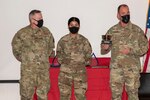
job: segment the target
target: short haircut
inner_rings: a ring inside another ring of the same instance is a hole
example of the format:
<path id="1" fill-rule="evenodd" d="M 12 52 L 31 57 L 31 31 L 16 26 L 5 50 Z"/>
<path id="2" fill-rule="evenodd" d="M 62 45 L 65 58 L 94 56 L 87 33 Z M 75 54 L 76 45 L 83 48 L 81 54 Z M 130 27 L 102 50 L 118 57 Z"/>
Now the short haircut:
<path id="1" fill-rule="evenodd" d="M 121 7 L 128 7 L 128 5 L 124 4 L 122 4 L 118 6 L 118 12 L 119 12 Z"/>
<path id="2" fill-rule="evenodd" d="M 75 17 L 71 17 L 68 21 L 68 26 L 72 21 L 76 21 L 80 26 L 80 22 L 79 18 Z"/>
<path id="3" fill-rule="evenodd" d="M 29 14 L 29 20 L 32 18 L 30 17 L 37 13 L 41 13 L 41 11 L 39 10 L 32 10 Z"/>

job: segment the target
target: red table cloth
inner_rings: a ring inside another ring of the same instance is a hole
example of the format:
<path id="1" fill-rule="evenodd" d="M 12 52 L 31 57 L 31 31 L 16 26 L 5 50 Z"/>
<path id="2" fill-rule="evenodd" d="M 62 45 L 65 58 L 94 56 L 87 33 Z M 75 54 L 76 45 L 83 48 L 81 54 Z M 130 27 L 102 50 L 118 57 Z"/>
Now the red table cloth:
<path id="1" fill-rule="evenodd" d="M 111 93 L 109 85 L 109 78 L 110 72 L 109 68 L 94 68 L 88 67 L 86 68 L 88 80 L 88 86 L 87 91 L 85 95 L 86 95 L 86 100 L 111 100 Z M 48 100 L 59 100 L 59 95 L 58 80 L 59 70 L 60 72 L 59 68 L 50 68 L 50 77 L 51 87 L 49 92 L 48 93 Z M 101 66 L 109 66 L 110 60 L 110 58 L 98 58 L 99 64 Z M 125 90 L 123 91 L 122 100 L 127 100 L 127 95 L 125 91 Z M 74 91 L 73 87 L 72 89 L 72 93 L 71 100 L 75 100 Z M 37 100 L 37 97 L 35 93 L 34 98 L 34 100 Z M 51 58 L 50 61 L 51 63 Z"/>

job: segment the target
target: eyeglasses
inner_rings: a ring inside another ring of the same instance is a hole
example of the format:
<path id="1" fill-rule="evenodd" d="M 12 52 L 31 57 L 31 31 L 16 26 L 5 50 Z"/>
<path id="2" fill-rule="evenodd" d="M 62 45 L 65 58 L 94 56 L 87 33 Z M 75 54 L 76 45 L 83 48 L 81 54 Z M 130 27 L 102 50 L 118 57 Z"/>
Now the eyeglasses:
<path id="1" fill-rule="evenodd" d="M 31 18 L 36 21 L 42 20 L 44 19 L 35 20 L 37 19 Z"/>
<path id="2" fill-rule="evenodd" d="M 37 21 L 39 20 L 37 20 L 33 18 L 32 17 L 33 20 Z"/>

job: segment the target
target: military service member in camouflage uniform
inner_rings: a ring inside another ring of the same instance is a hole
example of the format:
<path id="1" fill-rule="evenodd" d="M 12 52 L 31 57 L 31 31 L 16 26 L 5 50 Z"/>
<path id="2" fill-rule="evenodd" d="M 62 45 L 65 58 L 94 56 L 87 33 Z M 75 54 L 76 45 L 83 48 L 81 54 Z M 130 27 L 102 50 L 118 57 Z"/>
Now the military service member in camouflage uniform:
<path id="1" fill-rule="evenodd" d="M 108 53 L 111 49 L 111 56 L 110 75 L 110 85 L 112 93 L 112 100 L 121 100 L 121 97 L 124 84 L 128 95 L 128 100 L 139 100 L 138 97 L 138 89 L 140 85 L 140 80 L 139 82 L 141 65 L 140 62 L 140 56 L 144 55 L 147 52 L 148 48 L 148 41 L 145 36 L 143 31 L 139 27 L 135 25 L 130 22 L 130 14 L 128 6 L 124 4 L 123 4 L 118 7 L 118 12 L 117 16 L 120 21 L 119 23 L 109 29 L 106 35 L 110 35 L 112 36 L 111 41 L 112 39 L 112 45 L 106 44 L 101 44 L 101 53 L 104 54 Z"/>
<path id="2" fill-rule="evenodd" d="M 78 34 L 78 31 L 80 26 L 80 22 L 78 18 L 74 17 L 73 17 L 69 19 L 68 23 L 68 27 L 70 31 L 70 34 L 68 34 L 62 37 L 59 41 L 57 45 L 57 50 L 58 61 L 59 61 L 61 65 L 59 77 L 59 82 L 60 96 L 60 100 L 70 100 L 72 86 L 74 83 L 74 87 L 76 100 L 85 100 L 85 94 L 87 87 L 86 73 L 86 69 L 85 66 L 90 64 L 90 61 L 92 49 L 90 44 L 88 40 L 83 36 L 80 34 Z"/>
<path id="3" fill-rule="evenodd" d="M 36 88 L 36 93 L 38 97 L 38 100 L 47 100 L 47 94 L 49 90 L 50 85 L 49 80 L 49 57 L 51 54 L 53 50 L 54 46 L 54 39 L 51 32 L 46 27 L 42 26 L 43 24 L 43 20 L 42 16 L 41 11 L 37 10 L 32 10 L 29 14 L 30 25 L 23 28 L 17 32 L 12 41 L 12 43 L 13 53 L 17 60 L 21 62 L 21 71 L 20 88 L 21 100 L 32 100 L 34 94 L 35 86 Z"/>

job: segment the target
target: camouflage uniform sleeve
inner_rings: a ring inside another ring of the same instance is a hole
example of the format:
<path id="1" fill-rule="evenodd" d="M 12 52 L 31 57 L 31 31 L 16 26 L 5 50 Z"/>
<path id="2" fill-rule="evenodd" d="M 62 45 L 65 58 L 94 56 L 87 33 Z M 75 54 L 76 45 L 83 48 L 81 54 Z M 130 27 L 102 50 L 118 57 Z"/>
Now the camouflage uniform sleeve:
<path id="1" fill-rule="evenodd" d="M 11 42 L 13 54 L 17 60 L 21 62 L 21 53 L 22 41 L 20 37 L 20 32 L 18 31 L 13 38 L 12 42 Z"/>
<path id="2" fill-rule="evenodd" d="M 109 53 L 111 49 L 111 45 L 108 46 L 110 47 L 106 50 L 102 48 L 102 44 L 100 44 L 101 48 L 101 54 L 103 55 Z M 111 33 L 111 29 L 109 29 L 106 34 L 106 35 L 110 35 Z"/>
<path id="3" fill-rule="evenodd" d="M 49 56 L 52 56 L 53 57 L 55 53 L 54 54 L 55 50 L 54 52 L 55 45 L 55 41 L 53 36 L 51 32 L 49 31 L 50 32 L 49 41 Z"/>
<path id="4" fill-rule="evenodd" d="M 85 42 L 84 48 L 85 58 L 85 65 L 90 65 L 90 61 L 92 56 L 91 57 L 92 52 L 92 48 L 90 43 L 87 39 Z"/>
<path id="5" fill-rule="evenodd" d="M 61 65 L 62 62 L 64 53 L 63 52 L 62 44 L 63 44 L 61 40 L 59 40 L 57 46 L 56 50 L 58 61 Z"/>
<path id="6" fill-rule="evenodd" d="M 138 39 L 138 47 L 134 46 L 131 48 L 131 50 L 130 54 L 137 55 L 137 56 L 141 56 L 145 54 L 148 50 L 148 40 L 146 36 L 146 34 L 145 36 L 143 30 L 140 29 L 139 33 L 137 34 L 139 34 Z"/>
<path id="7" fill-rule="evenodd" d="M 47 35 L 48 33 L 48 38 L 47 39 L 49 47 L 48 46 L 49 52 L 48 53 L 49 57 L 52 57 L 54 52 L 55 45 L 55 41 L 53 36 L 49 29 L 45 27 L 43 27 L 42 29 Z"/>

